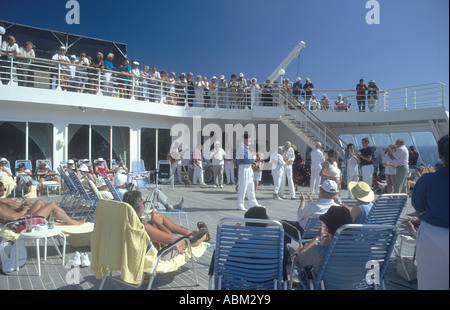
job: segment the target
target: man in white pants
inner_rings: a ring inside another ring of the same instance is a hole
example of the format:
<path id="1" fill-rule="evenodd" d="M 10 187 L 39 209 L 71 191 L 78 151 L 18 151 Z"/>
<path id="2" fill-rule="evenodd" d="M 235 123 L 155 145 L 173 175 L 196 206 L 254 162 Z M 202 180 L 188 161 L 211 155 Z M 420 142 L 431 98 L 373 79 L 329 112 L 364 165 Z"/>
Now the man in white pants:
<path id="1" fill-rule="evenodd" d="M 200 143 L 195 149 L 193 153 L 193 159 L 194 171 L 192 183 L 195 185 L 195 184 L 206 185 L 204 182 L 203 171 L 202 162 L 203 164 L 203 159 L 201 149 L 202 151 L 202 146 Z"/>
<path id="2" fill-rule="evenodd" d="M 373 162 L 374 152 L 371 146 L 370 147 L 369 137 L 368 139 L 367 137 L 362 139 L 362 145 L 364 148 L 360 150 L 357 154 L 360 160 L 362 176 L 363 181 L 367 183 L 370 187 L 372 187 L 374 168 Z"/>
<path id="3" fill-rule="evenodd" d="M 223 185 L 224 159 L 226 155 L 226 154 L 219 141 L 214 142 L 214 148 L 212 152 L 211 150 L 210 156 L 212 160 L 213 169 L 214 181 L 214 187 L 218 187 L 222 189 Z"/>
<path id="4" fill-rule="evenodd" d="M 173 177 L 175 178 L 175 175 L 177 175 L 178 183 L 183 184 L 184 184 L 183 180 L 181 176 L 182 162 L 182 157 L 184 153 L 185 152 L 181 152 L 180 146 L 180 142 L 176 139 L 172 144 L 172 146 L 169 153 L 170 154 L 170 158 Z"/>
<path id="5" fill-rule="evenodd" d="M 226 148 L 225 151 L 225 167 L 224 167 L 227 180 L 227 185 L 231 185 L 229 184 L 235 185 L 235 175 L 234 171 L 235 167 L 234 160 L 235 159 L 233 147 L 232 147 L 231 143 L 228 143 Z"/>
<path id="6" fill-rule="evenodd" d="M 310 194 L 318 194 L 319 192 L 320 180 L 321 180 L 320 176 L 320 172 L 322 168 L 322 164 L 325 162 L 325 158 L 323 152 L 322 154 L 321 148 L 322 146 L 320 142 L 316 142 L 315 147 L 315 149 L 311 151 L 311 173 L 310 190 Z"/>
<path id="7" fill-rule="evenodd" d="M 247 195 L 250 207 L 256 206 L 260 206 L 256 199 L 254 188 L 253 175 L 253 171 L 251 165 L 255 158 L 251 153 L 248 146 L 251 142 L 248 134 L 244 134 L 243 143 L 239 147 L 236 154 L 236 162 L 239 166 L 238 181 L 237 209 L 243 211 L 247 210 L 244 206 L 245 193 Z"/>
<path id="8" fill-rule="evenodd" d="M 389 148 L 387 153 L 390 159 L 394 161 L 394 164 L 396 168 L 396 174 L 394 180 L 394 193 L 407 193 L 406 185 L 409 172 L 409 152 L 406 147 L 403 139 L 397 139 L 396 143 L 397 149 L 395 154 L 391 148 Z"/>
<path id="9" fill-rule="evenodd" d="M 291 146 L 291 142 L 287 141 L 284 147 L 284 151 L 282 155 L 285 162 L 284 171 L 284 173 L 281 178 L 280 190 L 280 194 L 281 198 L 285 198 L 284 194 L 286 183 L 286 179 L 287 179 L 289 187 L 290 197 L 293 201 L 295 198 L 295 186 L 293 180 L 293 173 L 292 169 L 293 167 L 293 163 L 295 159 L 295 154 L 293 149 Z"/>
<path id="10" fill-rule="evenodd" d="M 283 153 L 283 148 L 284 147 L 280 146 L 277 151 L 271 155 L 270 160 L 272 167 L 271 171 L 273 179 L 274 187 L 273 198 L 277 200 L 283 200 L 279 195 L 280 184 L 281 182 L 281 177 L 284 173 L 283 172 L 285 164 L 285 163 L 281 154 Z"/>

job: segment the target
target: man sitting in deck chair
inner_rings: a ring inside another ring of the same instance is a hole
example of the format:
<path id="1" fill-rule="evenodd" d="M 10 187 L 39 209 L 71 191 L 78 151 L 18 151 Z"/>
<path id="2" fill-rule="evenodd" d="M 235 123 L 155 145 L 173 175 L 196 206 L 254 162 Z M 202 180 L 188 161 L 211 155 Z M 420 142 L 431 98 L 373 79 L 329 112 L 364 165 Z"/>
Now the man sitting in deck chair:
<path id="1" fill-rule="evenodd" d="M 167 211 L 181 210 L 183 206 L 184 201 L 184 197 L 177 205 L 170 205 L 168 202 L 168 198 L 162 191 L 157 188 L 156 188 L 152 190 L 152 191 L 147 197 L 145 200 L 146 205 L 144 209 L 145 212 L 149 211 L 153 209 L 163 209 L 164 211 L 164 207 Z"/>
<path id="2" fill-rule="evenodd" d="M 35 217 L 41 217 L 47 219 L 52 212 L 56 219 L 68 225 L 81 225 L 85 223 L 85 219 L 81 220 L 74 220 L 68 216 L 66 212 L 55 203 L 46 203 L 42 200 L 38 200 L 32 205 L 29 199 L 25 200 L 21 203 L 14 198 L 0 198 L 0 223 L 4 224 L 9 222 L 16 221 L 23 218 L 28 215 Z M 16 233 L 20 233 L 25 227 L 24 223 L 17 223 L 9 227 Z M 4 187 L 0 181 L 0 197 L 3 195 Z"/>
<path id="3" fill-rule="evenodd" d="M 178 239 L 174 237 L 174 234 L 182 235 L 190 238 L 192 247 L 195 247 L 199 245 L 203 242 L 209 242 L 210 237 L 205 223 L 201 222 L 197 224 L 199 231 L 194 231 L 179 226 L 173 222 L 166 216 L 158 212 L 153 211 L 151 214 L 151 218 L 147 223 L 143 223 L 146 231 L 152 241 L 153 245 L 159 249 L 164 245 L 172 244 Z M 144 204 L 145 200 L 140 191 L 129 191 L 124 194 L 123 201 L 129 204 L 136 212 L 140 218 L 144 209 Z M 163 260 L 169 260 L 175 256 L 184 252 L 187 245 L 184 241 L 176 245 L 176 251 L 167 254 L 162 257 Z"/>

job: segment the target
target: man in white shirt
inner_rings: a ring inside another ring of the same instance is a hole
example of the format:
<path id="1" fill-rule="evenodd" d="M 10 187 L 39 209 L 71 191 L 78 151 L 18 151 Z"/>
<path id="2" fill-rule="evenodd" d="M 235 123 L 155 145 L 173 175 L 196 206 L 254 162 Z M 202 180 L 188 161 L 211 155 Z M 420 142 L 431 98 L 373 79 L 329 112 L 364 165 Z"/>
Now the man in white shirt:
<path id="1" fill-rule="evenodd" d="M 8 55 L 7 59 L 10 60 L 12 59 L 14 55 L 18 55 L 20 54 L 20 50 L 18 44 L 17 44 L 14 36 L 10 35 L 6 37 L 6 41 L 3 41 L 1 45 L 0 51 L 4 54 Z M 7 84 L 10 79 L 10 65 L 9 61 L 5 61 L 3 57 L 0 63 L 0 67 L 1 73 L 0 77 L 3 84 Z M 13 72 L 15 76 L 15 71 L 16 69 L 14 67 Z"/>
<path id="2" fill-rule="evenodd" d="M 292 142 L 288 141 L 285 144 L 283 153 L 282 155 L 285 163 L 284 170 L 284 174 L 282 174 L 281 179 L 280 190 L 280 194 L 281 198 L 285 198 L 284 194 L 286 183 L 286 179 L 287 179 L 289 187 L 290 196 L 293 201 L 295 198 L 295 186 L 293 180 L 293 165 L 295 158 L 295 153 L 292 147 L 291 148 L 291 143 Z"/>
<path id="3" fill-rule="evenodd" d="M 319 193 L 320 177 L 320 172 L 322 168 L 322 164 L 325 162 L 325 158 L 321 150 L 322 145 L 318 141 L 315 145 L 315 149 L 311 151 L 311 173 L 310 190 L 310 194 L 314 194 Z"/>
<path id="4" fill-rule="evenodd" d="M 249 202 L 250 207 L 256 206 L 260 206 L 256 198 L 254 187 L 253 176 L 253 171 L 251 165 L 255 158 L 251 153 L 249 149 L 249 145 L 251 142 L 250 138 L 248 134 L 244 134 L 243 143 L 239 147 L 236 154 L 236 162 L 239 166 L 239 170 L 238 175 L 239 176 L 238 183 L 237 208 L 239 210 L 245 211 L 247 210 L 244 206 L 245 193 L 246 194 Z"/>
<path id="5" fill-rule="evenodd" d="M 395 154 L 391 148 L 388 148 L 388 155 L 390 159 L 394 161 L 394 164 L 396 168 L 396 174 L 394 180 L 394 193 L 407 193 L 406 186 L 407 177 L 409 173 L 409 163 L 408 165 L 409 157 L 409 152 L 406 147 L 403 139 L 397 139 L 396 143 L 397 149 Z"/>
<path id="6" fill-rule="evenodd" d="M 219 141 L 214 142 L 214 148 L 210 155 L 210 156 L 212 160 L 213 169 L 214 181 L 214 187 L 224 188 L 223 187 L 223 183 L 224 163 L 224 159 L 226 155 L 226 154 Z"/>
<path id="7" fill-rule="evenodd" d="M 181 160 L 184 153 L 185 152 L 181 152 L 180 146 L 180 142 L 176 139 L 173 143 L 169 153 L 171 162 L 172 170 L 173 177 L 175 177 L 175 173 L 177 175 L 178 183 L 183 184 L 184 184 L 183 180 L 181 176 L 181 168 L 182 160 Z"/>
<path id="8" fill-rule="evenodd" d="M 235 167 L 234 159 L 234 150 L 231 143 L 227 143 L 227 145 L 225 151 L 226 155 L 225 156 L 225 163 L 224 167 L 227 180 L 227 185 L 231 185 L 229 184 L 235 185 L 235 175 L 234 171 Z"/>
<path id="9" fill-rule="evenodd" d="M 331 206 L 336 205 L 335 198 L 339 191 L 338 185 L 335 181 L 331 180 L 325 180 L 320 187 L 319 192 L 320 190 L 319 200 L 314 202 L 309 194 L 309 202 L 306 202 L 302 194 L 300 194 L 300 204 L 297 213 L 297 221 L 293 221 L 283 220 L 283 226 L 286 233 L 291 236 L 298 236 L 297 230 L 302 234 L 310 217 L 316 216 L 320 214 L 326 213 Z M 290 239 L 284 241 L 286 241 L 290 242 Z"/>
<path id="10" fill-rule="evenodd" d="M 270 161 L 272 165 L 272 169 L 271 171 L 273 179 L 274 185 L 274 189 L 273 198 L 277 200 L 284 200 L 279 196 L 279 192 L 281 180 L 282 175 L 284 175 L 283 170 L 284 172 L 285 163 L 283 158 L 281 154 L 283 153 L 283 147 L 279 146 L 277 152 L 273 153 L 270 158 Z"/>

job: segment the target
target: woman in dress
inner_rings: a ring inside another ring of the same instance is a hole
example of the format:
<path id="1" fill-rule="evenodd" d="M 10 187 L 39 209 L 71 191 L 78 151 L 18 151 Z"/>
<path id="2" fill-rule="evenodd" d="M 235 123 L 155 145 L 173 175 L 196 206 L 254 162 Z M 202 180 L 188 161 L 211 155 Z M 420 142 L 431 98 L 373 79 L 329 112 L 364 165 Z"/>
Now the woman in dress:
<path id="1" fill-rule="evenodd" d="M 345 168 L 344 175 L 346 175 L 347 187 L 350 182 L 358 182 L 359 180 L 359 166 L 360 160 L 358 156 L 356 155 L 354 145 L 350 143 L 347 146 L 347 151 L 345 154 L 344 158 L 344 162 Z M 352 191 L 348 190 L 348 199 L 352 198 L 351 192 Z"/>
<path id="2" fill-rule="evenodd" d="M 341 170 L 339 168 L 337 162 L 339 155 L 336 150 L 332 149 L 327 151 L 327 160 L 322 164 L 322 168 L 320 172 L 321 182 L 322 184 L 324 180 L 332 180 L 336 182 L 338 186 L 339 190 L 339 194 L 337 196 L 340 201 L 340 196 L 342 176 Z"/>
<path id="3" fill-rule="evenodd" d="M 295 157 L 293 165 L 293 178 L 295 185 L 295 190 L 298 191 L 298 186 L 305 186 L 306 183 L 310 181 L 311 176 L 309 168 L 307 167 L 305 162 L 302 158 L 299 151 L 295 145 L 292 145 L 293 150 L 294 148 Z"/>

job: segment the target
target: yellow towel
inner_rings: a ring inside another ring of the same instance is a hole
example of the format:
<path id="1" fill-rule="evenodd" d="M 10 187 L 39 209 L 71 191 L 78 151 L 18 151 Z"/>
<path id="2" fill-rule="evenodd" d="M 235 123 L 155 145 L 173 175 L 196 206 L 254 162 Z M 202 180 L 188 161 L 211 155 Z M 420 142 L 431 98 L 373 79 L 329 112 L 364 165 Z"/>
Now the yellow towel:
<path id="1" fill-rule="evenodd" d="M 4 195 L 1 197 L 0 198 L 5 198 L 9 196 L 12 192 L 16 186 L 16 183 L 13 178 L 8 176 L 3 176 L 5 177 L 0 177 L 0 180 L 3 184 L 5 188 Z"/>
<path id="2" fill-rule="evenodd" d="M 92 266 L 97 279 L 103 278 L 107 270 L 120 270 L 122 279 L 128 283 L 137 284 L 141 282 L 144 270 L 144 262 L 145 252 L 149 243 L 150 239 L 137 215 L 130 205 L 120 202 L 100 199 L 98 204 L 95 217 L 94 229 L 91 238 Z"/>
<path id="3" fill-rule="evenodd" d="M 154 270 L 157 260 L 157 249 L 153 246 L 146 252 L 150 239 L 136 213 L 128 203 L 100 199 L 98 204 L 95 217 L 94 229 L 91 238 L 92 267 L 98 280 L 104 277 L 107 270 L 113 271 L 120 270 L 122 280 L 132 284 L 140 284 L 144 272 L 150 273 Z M 170 260 L 159 262 L 156 271 L 158 273 L 164 273 L 174 271 L 187 262 L 192 255 L 188 249 Z M 202 256 L 209 244 L 205 242 L 196 247 L 192 248 L 192 254 L 196 257 Z"/>

